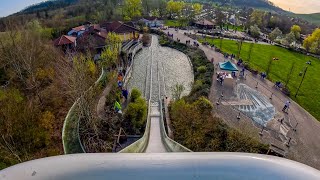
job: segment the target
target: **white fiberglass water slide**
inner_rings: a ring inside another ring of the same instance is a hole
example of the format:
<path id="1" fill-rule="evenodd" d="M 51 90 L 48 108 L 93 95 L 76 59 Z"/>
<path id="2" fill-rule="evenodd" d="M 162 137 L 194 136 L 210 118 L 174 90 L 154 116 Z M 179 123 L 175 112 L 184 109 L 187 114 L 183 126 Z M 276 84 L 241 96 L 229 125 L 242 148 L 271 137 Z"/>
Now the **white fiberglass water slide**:
<path id="1" fill-rule="evenodd" d="M 195 179 L 199 180 L 206 179 L 233 180 L 243 179 L 244 180 L 320 180 L 320 172 L 317 170 L 303 164 L 286 159 L 270 156 L 254 154 L 238 153 L 161 153 L 157 154 L 139 153 L 109 153 L 107 154 L 80 154 L 51 157 L 22 163 L 4 170 L 0 171 L 0 179 L 3 180 L 57 180 L 83 180 L 87 179 L 92 180 L 114 180 L 127 180 L 125 179 L 136 180 L 146 179 L 161 180 L 172 179 L 176 180 L 180 179 L 187 180 Z"/>
<path id="2" fill-rule="evenodd" d="M 145 132 L 142 138 L 137 141 L 121 151 L 120 153 L 154 153 L 177 152 L 191 152 L 191 151 L 178 143 L 169 138 L 166 133 L 163 120 L 164 120 L 163 111 L 163 104 L 162 99 L 165 95 L 164 84 L 163 72 L 161 72 L 161 59 L 157 58 L 154 58 L 154 51 L 156 51 L 158 47 L 158 42 L 156 36 L 152 36 L 152 40 L 151 47 L 144 51 L 151 54 L 146 57 L 150 57 L 149 61 L 147 61 L 146 82 L 145 89 L 148 89 L 145 94 L 146 98 L 148 98 L 148 114 Z"/>

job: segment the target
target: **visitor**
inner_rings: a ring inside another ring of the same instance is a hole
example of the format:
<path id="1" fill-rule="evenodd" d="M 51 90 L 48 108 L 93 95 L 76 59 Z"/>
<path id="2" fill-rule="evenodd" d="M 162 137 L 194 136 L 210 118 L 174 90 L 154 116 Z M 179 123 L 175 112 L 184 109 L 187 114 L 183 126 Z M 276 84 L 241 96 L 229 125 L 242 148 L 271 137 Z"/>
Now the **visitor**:
<path id="1" fill-rule="evenodd" d="M 282 110 L 283 112 L 287 112 L 289 108 L 291 102 L 289 101 L 290 100 L 286 101 L 285 105 Z"/>
<path id="2" fill-rule="evenodd" d="M 121 114 L 123 112 L 121 110 L 122 108 L 119 102 L 117 100 L 114 105 L 114 108 L 116 112 Z"/>
<path id="3" fill-rule="evenodd" d="M 311 60 L 307 62 L 306 63 L 306 64 L 311 65 Z"/>
<path id="4" fill-rule="evenodd" d="M 122 73 L 119 73 L 118 76 L 118 81 L 123 81 L 123 78 Z"/>
<path id="5" fill-rule="evenodd" d="M 243 77 L 244 77 L 245 73 L 245 68 L 243 67 L 240 73 L 240 76 Z"/>
<path id="6" fill-rule="evenodd" d="M 122 89 L 123 84 L 122 81 L 118 81 L 118 87 Z"/>
<path id="7" fill-rule="evenodd" d="M 211 61 L 212 65 L 214 62 L 214 58 L 212 58 Z"/>
<path id="8" fill-rule="evenodd" d="M 222 86 L 223 84 L 223 82 L 225 78 L 224 74 L 220 74 L 219 77 L 219 81 Z"/>
<path id="9" fill-rule="evenodd" d="M 126 101 L 127 101 L 128 97 L 128 93 L 127 89 L 123 89 L 122 92 L 122 94 Z"/>

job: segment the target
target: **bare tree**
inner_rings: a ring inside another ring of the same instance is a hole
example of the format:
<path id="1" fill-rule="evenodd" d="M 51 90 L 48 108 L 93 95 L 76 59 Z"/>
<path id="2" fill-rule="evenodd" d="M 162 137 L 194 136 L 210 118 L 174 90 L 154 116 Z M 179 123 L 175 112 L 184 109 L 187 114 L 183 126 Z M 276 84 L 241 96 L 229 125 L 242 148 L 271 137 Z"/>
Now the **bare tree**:
<path id="1" fill-rule="evenodd" d="M 294 68 L 295 68 L 295 63 L 294 61 L 291 65 L 290 71 L 288 72 L 285 83 L 285 86 L 286 88 L 289 83 L 292 77 Z"/>
<path id="2" fill-rule="evenodd" d="M 176 85 L 172 87 L 172 94 L 174 99 L 176 100 L 180 100 L 181 98 L 182 93 L 185 89 L 184 85 L 183 84 L 179 84 L 177 83 Z"/>

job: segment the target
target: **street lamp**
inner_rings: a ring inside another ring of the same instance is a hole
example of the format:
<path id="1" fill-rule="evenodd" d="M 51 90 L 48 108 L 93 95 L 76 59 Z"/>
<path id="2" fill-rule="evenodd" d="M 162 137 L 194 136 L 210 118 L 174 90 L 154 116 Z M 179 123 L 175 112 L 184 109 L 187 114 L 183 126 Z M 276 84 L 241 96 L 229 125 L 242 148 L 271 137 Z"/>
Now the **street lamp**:
<path id="1" fill-rule="evenodd" d="M 298 93 L 303 82 L 307 71 L 308 70 L 308 66 L 306 67 L 305 68 L 303 72 L 300 72 L 299 76 L 302 76 L 303 75 L 301 82 L 299 86 L 295 95 L 296 98 L 298 94 Z"/>

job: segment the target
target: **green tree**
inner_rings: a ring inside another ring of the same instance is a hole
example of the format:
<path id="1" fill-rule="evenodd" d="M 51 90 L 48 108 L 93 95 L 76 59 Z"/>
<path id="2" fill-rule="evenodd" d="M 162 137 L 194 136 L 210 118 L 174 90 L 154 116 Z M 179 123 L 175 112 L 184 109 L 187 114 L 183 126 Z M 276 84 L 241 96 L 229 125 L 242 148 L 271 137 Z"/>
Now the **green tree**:
<path id="1" fill-rule="evenodd" d="M 300 37 L 301 30 L 300 26 L 296 25 L 293 25 L 291 28 L 291 32 L 293 32 L 297 41 L 298 39 L 299 41 Z"/>
<path id="2" fill-rule="evenodd" d="M 252 26 L 250 28 L 250 33 L 252 37 L 257 38 L 260 36 L 260 28 L 256 25 Z"/>
<path id="3" fill-rule="evenodd" d="M 270 40 L 274 41 L 275 40 L 281 36 L 282 34 L 282 32 L 278 27 L 274 29 L 269 35 Z"/>
<path id="4" fill-rule="evenodd" d="M 225 14 L 224 14 L 220 8 L 218 8 L 215 10 L 216 18 L 216 22 L 221 28 L 222 29 L 223 24 L 226 18 Z"/>
<path id="5" fill-rule="evenodd" d="M 254 10 L 250 16 L 250 24 L 252 25 L 256 25 L 261 28 L 263 25 L 263 21 L 264 13 L 263 11 L 255 10 Z"/>
<path id="6" fill-rule="evenodd" d="M 168 13 L 169 13 L 171 18 L 173 18 L 174 15 L 179 16 L 181 15 L 182 11 L 185 6 L 185 3 L 182 1 L 176 1 L 170 0 L 167 4 L 167 8 L 166 8 Z"/>
<path id="7" fill-rule="evenodd" d="M 287 34 L 285 38 L 284 38 L 282 43 L 288 46 L 292 45 L 292 42 L 293 44 L 296 40 L 296 38 L 294 32 L 289 32 L 291 33 Z"/>
<path id="8" fill-rule="evenodd" d="M 133 88 L 131 92 L 131 97 L 130 101 L 133 102 L 135 102 L 140 96 L 141 98 L 141 93 L 138 89 L 134 88 Z"/>
<path id="9" fill-rule="evenodd" d="M 193 9 L 193 10 L 195 14 L 196 15 L 200 14 L 203 8 L 203 5 L 199 4 L 200 3 L 196 3 L 192 5 Z"/>
<path id="10" fill-rule="evenodd" d="M 142 15 L 142 4 L 141 0 L 125 0 L 123 9 L 124 15 L 124 19 L 127 20 L 131 20 L 132 18 L 139 17 Z"/>
<path id="11" fill-rule="evenodd" d="M 317 28 L 312 34 L 305 39 L 303 45 L 308 51 L 309 48 L 310 52 L 320 54 L 320 28 Z"/>
<path id="12" fill-rule="evenodd" d="M 136 133 L 143 133 L 146 121 L 147 115 L 147 105 L 145 99 L 144 100 L 141 96 L 141 92 L 139 90 L 135 89 L 133 89 L 131 95 L 131 101 L 128 106 L 125 112 L 125 118 L 129 120 L 133 124 L 134 130 L 135 128 Z"/>
<path id="13" fill-rule="evenodd" d="M 117 64 L 118 62 L 118 58 L 120 46 L 121 40 L 119 36 L 117 34 L 109 32 L 107 37 L 106 39 L 106 43 L 107 45 L 103 52 L 102 51 L 101 56 L 102 61 L 101 63 L 105 68 L 109 68 Z"/>

